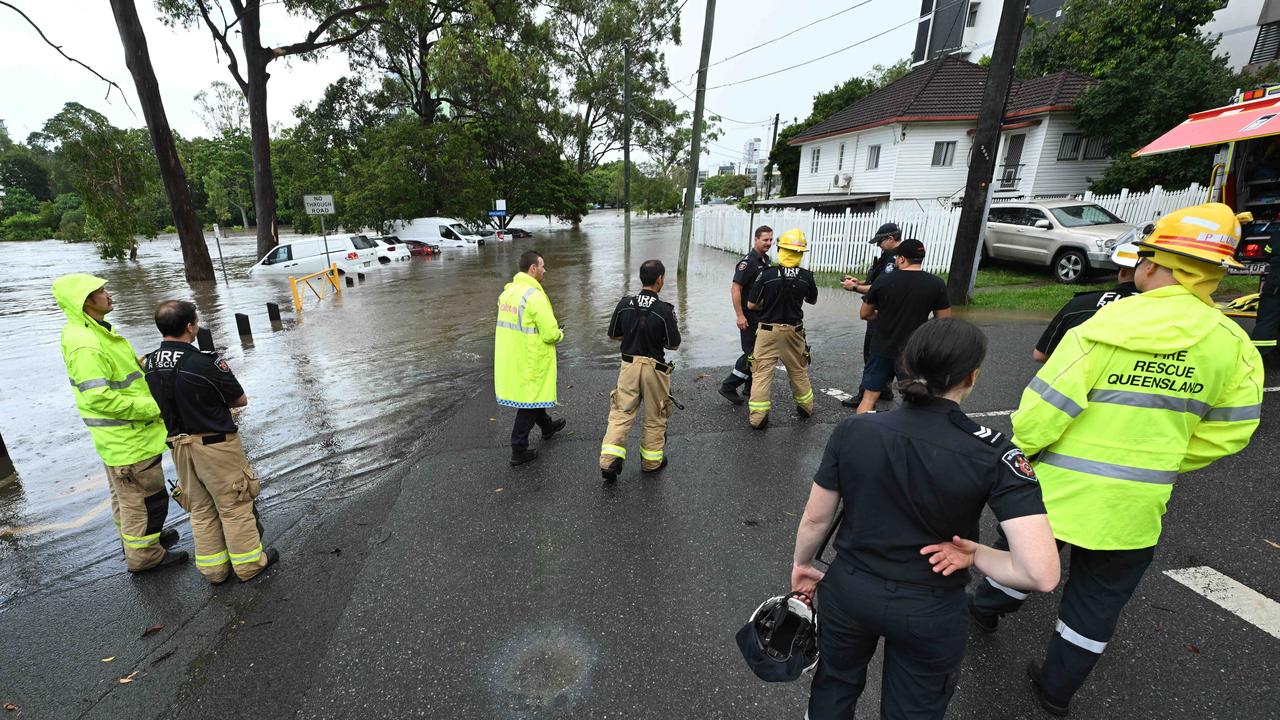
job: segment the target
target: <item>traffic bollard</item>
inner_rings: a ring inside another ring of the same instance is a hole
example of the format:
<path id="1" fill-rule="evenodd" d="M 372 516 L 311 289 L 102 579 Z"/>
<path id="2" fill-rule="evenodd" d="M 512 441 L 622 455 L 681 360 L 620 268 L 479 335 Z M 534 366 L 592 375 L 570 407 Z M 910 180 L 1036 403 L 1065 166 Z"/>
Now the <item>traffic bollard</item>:
<path id="1" fill-rule="evenodd" d="M 211 332 L 208 328 L 202 327 L 198 329 L 197 340 L 198 349 L 203 352 L 213 352 L 215 348 Z"/>
<path id="2" fill-rule="evenodd" d="M 365 282 L 366 278 L 364 273 L 357 273 L 358 281 L 361 283 Z"/>
<path id="3" fill-rule="evenodd" d="M 279 306 L 275 303 L 267 302 L 266 305 L 268 315 L 271 322 L 276 323 L 281 323 L 281 318 Z"/>
<path id="4" fill-rule="evenodd" d="M 349 276 L 345 276 L 345 283 L 347 287 L 355 287 L 355 280 Z"/>
<path id="5" fill-rule="evenodd" d="M 239 333 L 243 339 L 245 337 L 252 339 L 252 334 L 248 315 L 236 313 L 235 317 Z"/>

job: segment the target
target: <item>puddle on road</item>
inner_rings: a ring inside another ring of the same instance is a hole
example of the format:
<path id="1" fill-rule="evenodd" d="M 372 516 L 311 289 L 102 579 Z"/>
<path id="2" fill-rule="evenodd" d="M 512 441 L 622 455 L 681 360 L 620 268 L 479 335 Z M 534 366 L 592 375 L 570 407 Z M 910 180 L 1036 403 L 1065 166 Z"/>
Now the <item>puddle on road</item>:
<path id="1" fill-rule="evenodd" d="M 560 347 L 560 364 L 612 365 L 619 348 L 605 336 L 608 318 L 621 294 L 639 291 L 639 263 L 656 256 L 669 267 L 663 298 L 675 304 L 686 343 L 674 357 L 683 368 L 728 368 L 739 353 L 728 289 L 736 255 L 694 246 L 687 278 L 676 279 L 680 218 L 636 219 L 631 253 L 623 249 L 621 216 L 611 212 L 589 216 L 580 230 L 550 229 L 530 221 L 533 238 L 461 249 L 369 271 L 367 282 L 320 301 L 309 298 L 300 317 L 292 312 L 288 279 L 249 279 L 244 272 L 255 261 L 252 236 L 222 242 L 231 282 L 191 288 L 183 279 L 180 253 L 173 238 L 143 242 L 138 263 L 102 261 L 90 245 L 55 242 L 0 243 L 0 328 L 7 345 L 0 361 L 0 429 L 18 472 L 16 483 L 0 489 L 0 544 L 0 566 L 17 569 L 0 574 L 0 604 L 54 578 L 113 572 L 119 548 L 109 516 L 98 508 L 108 495 L 101 466 L 69 392 L 58 343 L 64 317 L 49 294 L 53 279 L 66 272 L 88 272 L 107 278 L 118 307 L 108 318 L 143 354 L 160 343 L 151 315 L 158 301 L 190 297 L 251 398 L 238 418 L 247 452 L 264 483 L 263 507 L 349 497 L 377 480 L 379 472 L 409 457 L 425 431 L 472 395 L 490 392 L 494 306 L 522 251 L 535 247 L 545 255 L 548 272 L 544 282 L 568 338 Z M 860 356 L 863 326 L 856 318 L 856 295 L 823 288 L 818 305 L 807 310 L 806 325 L 819 362 L 826 352 Z M 250 315 L 253 343 L 244 345 L 237 336 L 234 313 Z M 267 302 L 279 303 L 285 322 L 273 330 L 265 312 Z M 170 523 L 183 515 L 171 504 Z"/>

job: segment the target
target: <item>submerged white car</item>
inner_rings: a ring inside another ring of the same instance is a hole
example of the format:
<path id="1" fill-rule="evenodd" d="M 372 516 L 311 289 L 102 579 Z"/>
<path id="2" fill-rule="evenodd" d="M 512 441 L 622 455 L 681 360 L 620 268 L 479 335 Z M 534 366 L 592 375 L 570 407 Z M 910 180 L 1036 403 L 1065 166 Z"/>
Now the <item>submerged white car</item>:
<path id="1" fill-rule="evenodd" d="M 282 243 L 270 251 L 248 270 L 250 275 L 300 276 L 322 271 L 332 264 L 337 264 L 340 273 L 361 272 L 378 266 L 378 256 L 377 243 L 361 235 L 351 236 L 331 236 L 326 239 L 320 236 L 309 236 Z"/>
<path id="2" fill-rule="evenodd" d="M 395 235 L 404 240 L 420 241 L 447 247 L 462 247 L 484 245 L 486 241 L 477 230 L 456 219 L 443 217 L 419 218 L 396 224 Z"/>
<path id="3" fill-rule="evenodd" d="M 380 236 L 371 238 L 377 244 L 378 262 L 384 264 L 407 261 L 411 259 L 411 253 L 408 245 L 395 237 L 385 237 Z"/>

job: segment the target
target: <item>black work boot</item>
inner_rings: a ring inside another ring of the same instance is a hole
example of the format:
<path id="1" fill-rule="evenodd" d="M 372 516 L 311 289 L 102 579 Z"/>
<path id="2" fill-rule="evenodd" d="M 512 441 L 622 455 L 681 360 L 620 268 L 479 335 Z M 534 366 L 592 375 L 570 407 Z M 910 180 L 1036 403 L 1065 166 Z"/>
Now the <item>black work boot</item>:
<path id="1" fill-rule="evenodd" d="M 982 613 L 975 608 L 975 596 L 970 592 L 967 596 L 967 604 L 969 614 L 972 624 L 985 634 L 991 634 L 997 632 L 1000 616 Z"/>
<path id="2" fill-rule="evenodd" d="M 615 482 L 618 478 L 624 465 L 624 461 L 620 458 L 615 458 L 607 469 L 601 469 L 602 478 L 607 482 Z"/>
<path id="3" fill-rule="evenodd" d="M 190 555 L 185 551 L 166 551 L 165 555 L 157 565 L 141 570 L 129 570 L 135 575 L 163 569 L 182 564 L 188 561 Z"/>
<path id="4" fill-rule="evenodd" d="M 807 419 L 812 416 L 812 412 L 802 406 L 796 405 L 797 413 L 801 419 Z"/>
<path id="5" fill-rule="evenodd" d="M 159 544 L 167 550 L 177 544 L 179 540 L 179 534 L 175 528 L 166 528 L 161 531 L 159 535 Z"/>
<path id="6" fill-rule="evenodd" d="M 762 420 L 759 425 L 753 426 L 756 430 L 763 430 L 767 428 L 769 423 L 769 416 L 766 414 Z"/>
<path id="7" fill-rule="evenodd" d="M 861 403 L 863 396 L 863 391 L 860 389 L 856 395 L 841 401 L 842 406 L 856 409 Z"/>
<path id="8" fill-rule="evenodd" d="M 1041 664 L 1033 660 L 1028 662 L 1026 669 L 1027 675 L 1031 682 L 1033 691 L 1043 709 L 1053 715 L 1063 717 L 1069 715 L 1069 703 L 1051 698 L 1044 689 L 1041 683 Z"/>
<path id="9" fill-rule="evenodd" d="M 278 563 L 280 556 L 279 551 L 274 548 L 269 548 L 264 551 L 268 562 L 258 573 L 247 579 L 241 579 L 240 583 L 248 582 L 259 577 L 271 566 Z"/>
<path id="10" fill-rule="evenodd" d="M 567 420 L 563 418 L 549 422 L 547 426 L 542 429 L 542 437 L 545 441 L 551 439 L 554 435 L 562 430 L 567 425 Z"/>
<path id="11" fill-rule="evenodd" d="M 744 401 L 743 397 L 738 392 L 737 388 L 729 385 L 722 383 L 718 391 L 720 395 L 735 405 L 742 405 Z"/>
<path id="12" fill-rule="evenodd" d="M 652 468 L 642 468 L 642 473 L 653 473 L 658 472 L 664 469 L 668 464 L 668 460 L 665 456 L 658 467 Z"/>
<path id="13" fill-rule="evenodd" d="M 531 461 L 538 457 L 538 450 L 525 447 L 513 447 L 510 461 L 510 465 L 515 466 L 521 465 Z"/>

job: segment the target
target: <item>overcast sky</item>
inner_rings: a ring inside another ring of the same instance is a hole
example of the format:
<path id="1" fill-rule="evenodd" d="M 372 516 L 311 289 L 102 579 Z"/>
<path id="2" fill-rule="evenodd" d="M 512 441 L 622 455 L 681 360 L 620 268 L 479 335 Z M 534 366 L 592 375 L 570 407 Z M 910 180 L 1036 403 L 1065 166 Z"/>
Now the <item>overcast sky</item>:
<path id="1" fill-rule="evenodd" d="M 765 78 L 707 91 L 707 108 L 724 117 L 723 134 L 702 160 L 703 169 L 740 160 L 745 140 L 759 136 L 767 147 L 774 113 L 780 113 L 783 123 L 809 115 L 813 95 L 881 64 L 890 64 L 910 54 L 919 4 L 897 0 L 719 0 L 716 14 L 707 87 L 740 81 L 810 60 L 861 41 L 865 42 L 821 60 Z M 37 22 L 53 42 L 125 88 L 133 113 L 113 90 L 110 101 L 105 100 L 106 85 L 83 69 L 64 60 L 12 11 L 0 6 L 0 115 L 14 140 L 23 140 L 71 100 L 102 112 L 115 124 L 130 128 L 144 125 L 107 0 L 10 0 Z M 164 26 L 150 0 L 136 0 L 170 122 L 175 131 L 187 136 L 206 134 L 192 97 L 216 80 L 232 81 L 205 28 L 182 29 Z M 325 86 L 348 72 L 346 56 L 333 51 L 321 62 L 277 61 L 270 66 L 269 113 L 272 123 L 293 124 L 292 107 L 321 97 Z M 687 0 L 682 13 L 682 45 L 668 47 L 666 53 L 674 88 L 666 95 L 691 112 L 694 103 L 677 92 L 694 95 L 706 0 Z M 285 13 L 281 4 L 267 3 L 263 9 L 263 41 L 278 45 L 301 40 L 310 25 Z M 725 58 L 837 12 L 842 14 L 723 63 Z"/>

